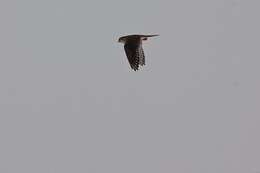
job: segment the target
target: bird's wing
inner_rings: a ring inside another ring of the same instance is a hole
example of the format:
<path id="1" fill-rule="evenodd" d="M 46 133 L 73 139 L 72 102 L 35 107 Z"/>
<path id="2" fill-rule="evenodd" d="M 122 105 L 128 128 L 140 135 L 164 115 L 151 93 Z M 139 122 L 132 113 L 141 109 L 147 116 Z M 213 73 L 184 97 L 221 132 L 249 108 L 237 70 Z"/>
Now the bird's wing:
<path id="1" fill-rule="evenodd" d="M 140 45 L 138 50 L 139 58 L 139 63 L 141 66 L 145 65 L 145 56 L 142 46 Z"/>
<path id="2" fill-rule="evenodd" d="M 139 56 L 137 52 L 139 52 L 139 48 L 140 44 L 128 43 L 127 42 L 124 46 L 125 52 L 128 59 L 130 65 L 132 69 L 136 71 L 137 69 L 138 71 L 139 63 Z"/>

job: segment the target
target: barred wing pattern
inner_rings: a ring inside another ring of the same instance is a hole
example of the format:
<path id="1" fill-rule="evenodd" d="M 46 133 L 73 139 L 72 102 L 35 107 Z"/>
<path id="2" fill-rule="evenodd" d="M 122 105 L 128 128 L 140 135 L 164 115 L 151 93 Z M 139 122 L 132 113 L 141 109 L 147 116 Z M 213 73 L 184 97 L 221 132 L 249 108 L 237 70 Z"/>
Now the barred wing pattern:
<path id="1" fill-rule="evenodd" d="M 125 52 L 128 59 L 130 65 L 132 69 L 136 71 L 137 70 L 138 70 L 140 64 L 141 66 L 145 65 L 145 57 L 143 49 L 141 44 L 139 43 L 137 44 L 129 43 L 124 45 Z"/>
<path id="2" fill-rule="evenodd" d="M 145 65 L 145 55 L 142 47 L 140 44 L 138 52 L 139 56 L 139 63 L 141 66 Z"/>

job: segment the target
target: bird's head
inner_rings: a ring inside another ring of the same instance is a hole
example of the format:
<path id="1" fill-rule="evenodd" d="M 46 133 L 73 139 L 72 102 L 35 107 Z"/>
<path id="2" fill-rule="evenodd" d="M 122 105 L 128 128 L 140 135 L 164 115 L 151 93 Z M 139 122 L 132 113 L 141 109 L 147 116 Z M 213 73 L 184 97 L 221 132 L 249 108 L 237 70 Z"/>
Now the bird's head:
<path id="1" fill-rule="evenodd" d="M 124 37 L 120 37 L 118 40 L 119 43 L 125 43 L 126 42 L 126 38 Z"/>

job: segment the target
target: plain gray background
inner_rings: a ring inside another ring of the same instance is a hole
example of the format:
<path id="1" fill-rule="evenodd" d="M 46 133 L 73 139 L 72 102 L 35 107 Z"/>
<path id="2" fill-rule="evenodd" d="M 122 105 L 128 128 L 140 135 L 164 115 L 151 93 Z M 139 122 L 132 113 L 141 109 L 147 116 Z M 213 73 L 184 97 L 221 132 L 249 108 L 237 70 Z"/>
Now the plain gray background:
<path id="1" fill-rule="evenodd" d="M 0 81 L 0 173 L 7 173 L 220 173 L 255 173 L 260 171 L 260 109 L 260 76 L 260 46 L 259 0 L 161 0 L 155 1 L 127 0 L 95 0 L 0 0 Z M 123 45 L 117 43 L 118 37 L 128 34 L 160 34 L 160 37 L 153 38 L 144 44 L 147 65 L 138 72 L 131 71 L 123 49 Z"/>

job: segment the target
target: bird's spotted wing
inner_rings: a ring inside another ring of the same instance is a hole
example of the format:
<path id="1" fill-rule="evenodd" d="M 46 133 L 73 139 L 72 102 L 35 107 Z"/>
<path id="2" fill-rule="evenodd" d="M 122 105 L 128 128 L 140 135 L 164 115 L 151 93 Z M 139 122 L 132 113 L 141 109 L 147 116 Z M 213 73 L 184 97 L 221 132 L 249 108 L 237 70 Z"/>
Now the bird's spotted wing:
<path id="1" fill-rule="evenodd" d="M 139 63 L 141 66 L 145 65 L 145 57 L 143 49 L 141 45 L 140 45 L 137 53 L 139 57 Z"/>
<path id="2" fill-rule="evenodd" d="M 145 57 L 144 52 L 140 43 L 136 44 L 130 43 L 128 43 L 124 45 L 125 52 L 128 59 L 130 65 L 132 69 L 136 71 L 137 69 L 138 71 L 139 65 L 145 65 Z"/>
<path id="3" fill-rule="evenodd" d="M 138 71 L 139 63 L 139 57 L 137 53 L 139 48 L 139 44 L 126 43 L 124 46 L 125 52 L 128 59 L 130 65 L 132 69 L 136 71 L 137 69 Z"/>

